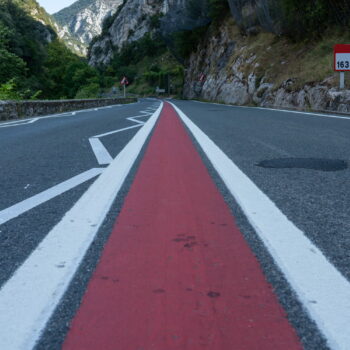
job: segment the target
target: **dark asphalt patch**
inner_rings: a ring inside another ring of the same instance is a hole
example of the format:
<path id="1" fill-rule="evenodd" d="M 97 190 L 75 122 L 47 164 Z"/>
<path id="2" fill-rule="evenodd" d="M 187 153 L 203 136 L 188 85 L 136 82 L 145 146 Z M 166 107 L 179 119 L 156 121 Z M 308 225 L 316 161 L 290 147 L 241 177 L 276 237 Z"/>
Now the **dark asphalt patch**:
<path id="1" fill-rule="evenodd" d="M 284 169 L 305 169 L 323 171 L 329 172 L 330 171 L 340 171 L 348 169 L 348 164 L 345 160 L 329 159 L 307 158 L 279 158 L 277 159 L 273 159 L 261 161 L 261 162 L 255 165 L 265 168 Z"/>

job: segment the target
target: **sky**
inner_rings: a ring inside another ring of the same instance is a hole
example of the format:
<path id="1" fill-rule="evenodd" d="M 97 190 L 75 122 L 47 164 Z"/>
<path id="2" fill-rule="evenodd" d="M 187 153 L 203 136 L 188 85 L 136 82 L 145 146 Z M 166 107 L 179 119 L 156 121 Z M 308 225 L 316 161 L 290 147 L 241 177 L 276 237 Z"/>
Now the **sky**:
<path id="1" fill-rule="evenodd" d="M 77 0 L 58 0 L 60 1 L 54 0 L 38 0 L 38 1 L 42 7 L 44 7 L 48 13 L 52 14 L 57 12 L 63 8 L 64 8 L 70 5 L 76 1 Z"/>

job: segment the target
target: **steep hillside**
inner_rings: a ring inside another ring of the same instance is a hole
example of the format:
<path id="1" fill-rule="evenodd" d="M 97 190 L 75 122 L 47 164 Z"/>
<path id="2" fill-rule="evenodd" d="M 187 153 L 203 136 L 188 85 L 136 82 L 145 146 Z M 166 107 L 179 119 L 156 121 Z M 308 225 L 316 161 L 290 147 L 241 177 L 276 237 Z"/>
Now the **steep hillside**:
<path id="1" fill-rule="evenodd" d="M 87 87 L 96 94 L 99 92 L 99 77 L 96 71 L 87 65 L 86 61 L 75 55 L 59 40 L 53 27 L 55 24 L 50 16 L 33 0 L 0 0 L 0 99 L 11 99 L 34 98 L 40 97 L 49 98 L 75 97 L 81 90 Z"/>
<path id="2" fill-rule="evenodd" d="M 128 91 L 140 94 L 154 94 L 158 88 L 174 94 L 181 94 L 183 83 L 183 67 L 173 47 L 175 39 L 173 33 L 188 27 L 193 28 L 209 21 L 202 9 L 196 9 L 192 14 L 188 14 L 186 0 L 125 0 L 116 13 L 105 22 L 102 34 L 94 39 L 90 45 L 88 57 L 91 65 L 98 68 L 111 84 L 116 84 L 121 77 L 126 75 L 131 83 Z"/>
<path id="3" fill-rule="evenodd" d="M 333 72 L 333 46 L 338 43 L 346 43 L 350 41 L 350 33 L 346 30 L 350 11 L 350 5 L 346 2 L 332 3 L 326 0 L 315 0 L 319 12 L 313 11 L 294 0 L 276 2 L 273 12 L 269 6 L 274 3 L 249 1 L 243 3 L 235 0 L 229 0 L 233 17 L 229 16 L 216 27 L 211 26 L 186 62 L 187 67 L 185 81 L 184 94 L 185 98 L 197 98 L 241 105 L 251 104 L 260 106 L 325 110 L 350 111 L 350 90 L 339 91 L 339 74 Z"/>
<path id="4" fill-rule="evenodd" d="M 338 91 L 338 75 L 332 71 L 332 52 L 334 44 L 350 42 L 350 35 L 348 30 L 350 14 L 350 5 L 347 1 L 315 0 L 304 2 L 297 0 L 192 0 L 126 0 L 115 15 L 107 22 L 101 35 L 93 40 L 89 50 L 89 63 L 111 77 L 126 74 L 137 84 L 132 89 L 138 92 L 154 91 L 154 87 L 161 85 L 169 90 L 172 80 L 180 81 L 179 74 L 173 77 L 171 72 L 180 70 L 164 66 L 163 61 L 173 62 L 173 68 L 181 64 L 185 73 L 184 98 L 196 98 L 242 105 L 251 104 L 263 106 L 275 106 L 350 111 L 350 91 Z M 138 52 L 144 53 L 141 57 Z"/>
<path id="5" fill-rule="evenodd" d="M 94 39 L 89 49 L 89 58 L 90 62 L 93 66 L 106 65 L 111 61 L 115 53 L 119 51 L 124 45 L 140 40 L 147 34 L 153 35 L 160 34 L 163 41 L 167 35 L 186 26 L 190 23 L 193 28 L 198 21 L 202 21 L 201 11 L 194 13 L 195 19 L 188 19 L 185 0 L 125 0 L 122 5 L 114 16 L 108 20 L 101 35 Z"/>
<path id="6" fill-rule="evenodd" d="M 40 6 L 36 1 L 32 0 L 13 0 L 13 3 L 25 11 L 29 15 L 45 26 L 53 29 L 57 35 L 65 30 L 56 22 L 56 21 L 53 17 L 46 12 L 45 9 Z M 78 41 L 69 33 L 65 33 L 67 34 L 62 38 L 67 47 L 73 52 L 80 54 L 84 51 L 84 46 Z M 48 42 L 51 40 L 48 36 Z"/>
<path id="7" fill-rule="evenodd" d="M 59 35 L 61 39 L 68 40 L 73 37 L 79 45 L 80 52 L 85 55 L 87 48 L 93 37 L 101 34 L 103 21 L 108 17 L 112 15 L 117 11 L 118 7 L 122 4 L 123 0 L 79 0 L 70 6 L 53 15 L 54 18 L 60 26 Z"/>

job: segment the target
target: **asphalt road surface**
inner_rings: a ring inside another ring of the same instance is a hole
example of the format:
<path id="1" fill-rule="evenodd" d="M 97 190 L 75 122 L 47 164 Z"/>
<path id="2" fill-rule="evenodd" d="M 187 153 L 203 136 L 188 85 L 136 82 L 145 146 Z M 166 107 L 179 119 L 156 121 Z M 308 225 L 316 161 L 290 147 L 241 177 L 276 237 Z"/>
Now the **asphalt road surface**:
<path id="1" fill-rule="evenodd" d="M 88 349 L 143 350 L 201 349 L 216 350 L 249 349 L 350 349 L 350 185 L 349 181 L 350 117 L 229 106 L 191 101 L 144 99 L 137 103 L 0 124 L 0 349 Z"/>

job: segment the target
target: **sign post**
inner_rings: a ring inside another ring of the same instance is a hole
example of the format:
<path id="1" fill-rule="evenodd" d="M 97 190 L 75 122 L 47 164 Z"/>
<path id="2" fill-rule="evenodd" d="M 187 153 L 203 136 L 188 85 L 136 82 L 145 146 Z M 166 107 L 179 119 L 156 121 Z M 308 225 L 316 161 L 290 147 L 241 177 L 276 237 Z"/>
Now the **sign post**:
<path id="1" fill-rule="evenodd" d="M 345 73 L 346 71 L 350 71 L 350 44 L 339 44 L 334 46 L 334 70 L 338 72 L 340 72 L 340 89 L 344 89 L 345 87 Z"/>
<path id="2" fill-rule="evenodd" d="M 121 85 L 123 85 L 124 91 L 124 98 L 126 98 L 126 87 L 129 83 L 127 78 L 128 77 L 124 76 L 121 82 Z"/>

